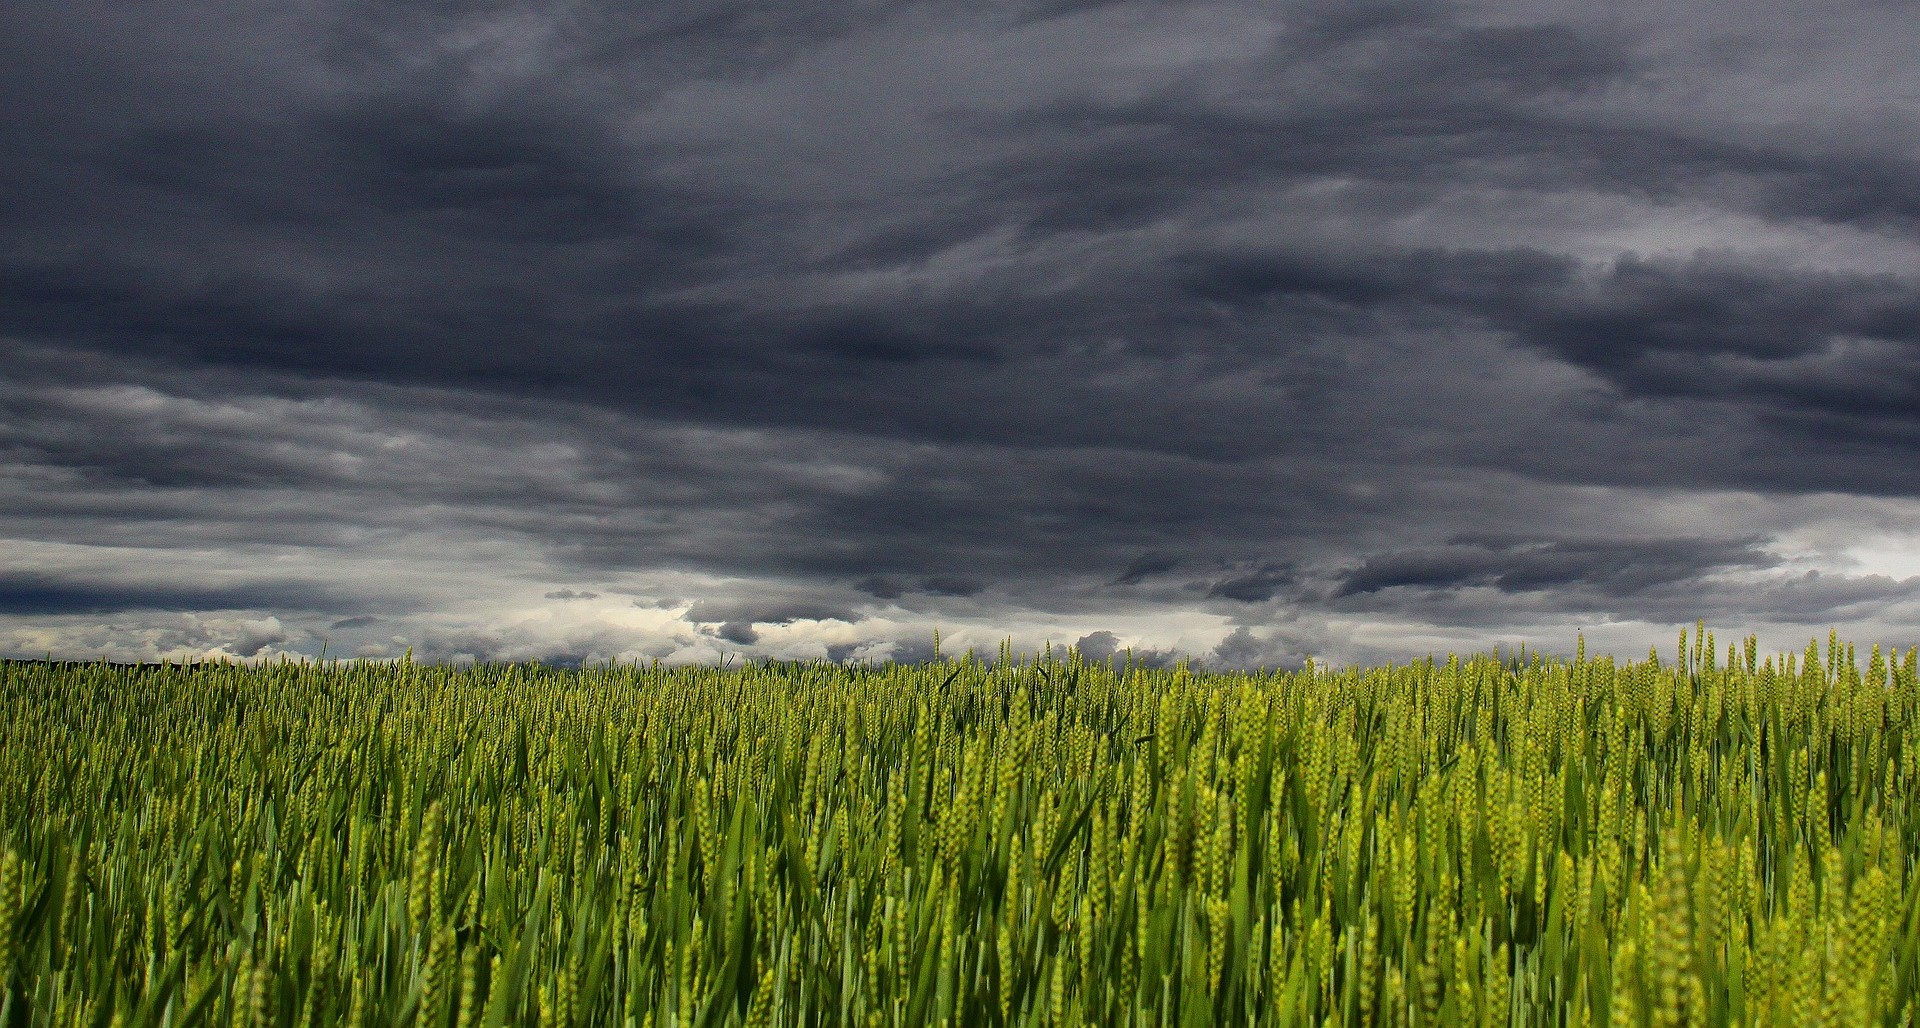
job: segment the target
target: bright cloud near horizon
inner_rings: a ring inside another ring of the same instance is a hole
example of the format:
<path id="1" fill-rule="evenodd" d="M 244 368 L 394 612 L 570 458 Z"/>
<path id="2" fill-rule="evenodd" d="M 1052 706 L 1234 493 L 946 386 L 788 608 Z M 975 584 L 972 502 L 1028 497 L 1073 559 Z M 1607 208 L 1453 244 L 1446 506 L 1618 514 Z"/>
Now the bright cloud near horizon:
<path id="1" fill-rule="evenodd" d="M 938 628 L 946 649 L 1063 646 L 1240 667 L 1402 659 L 1503 645 L 1641 653 L 1696 620 L 1785 649 L 1827 633 L 1903 647 L 1920 642 L 1920 62 L 1920 22 L 1907 4 L 1190 2 L 517 2 L 14 0 L 0 14 L 0 644 L 0 656 L 91 658 L 317 655 L 547 661 L 924 658 Z"/>

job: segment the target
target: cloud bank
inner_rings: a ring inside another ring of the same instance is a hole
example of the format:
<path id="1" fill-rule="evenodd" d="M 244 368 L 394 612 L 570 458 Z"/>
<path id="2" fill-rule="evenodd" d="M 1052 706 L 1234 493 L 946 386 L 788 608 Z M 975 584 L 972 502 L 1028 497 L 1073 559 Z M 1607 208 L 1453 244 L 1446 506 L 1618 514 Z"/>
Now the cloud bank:
<path id="1" fill-rule="evenodd" d="M 0 392 L 0 650 L 16 656 L 358 654 L 573 662 L 747 656 L 899 659 L 1001 642 L 1232 665 L 1382 659 L 1519 641 L 1637 651 L 1695 617 L 1790 648 L 1828 627 L 1905 646 L 1920 630 L 1920 112 L 1919 25 L 1897 4 L 1761 12 L 1719 3 L 882 3 L 856 5 L 393 3 L 155 5 L 24 0 L 0 10 L 0 142 Z"/>

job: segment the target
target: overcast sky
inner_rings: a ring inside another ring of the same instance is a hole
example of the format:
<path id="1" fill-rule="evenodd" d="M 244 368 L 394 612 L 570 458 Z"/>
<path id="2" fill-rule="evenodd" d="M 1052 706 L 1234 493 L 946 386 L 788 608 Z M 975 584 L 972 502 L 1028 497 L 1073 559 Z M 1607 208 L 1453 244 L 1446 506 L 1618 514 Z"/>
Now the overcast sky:
<path id="1" fill-rule="evenodd" d="M 948 649 L 1070 645 L 1235 666 L 1398 659 L 1499 644 L 1667 653 L 1682 622 L 1795 648 L 1832 626 L 1861 643 L 1920 643 L 1920 19 L 1912 2 L 1258 3 L 360 0 L 7 0 L 0 11 L 0 640 L 6 656 L 314 655 L 585 661 L 923 657 L 938 626 Z"/>

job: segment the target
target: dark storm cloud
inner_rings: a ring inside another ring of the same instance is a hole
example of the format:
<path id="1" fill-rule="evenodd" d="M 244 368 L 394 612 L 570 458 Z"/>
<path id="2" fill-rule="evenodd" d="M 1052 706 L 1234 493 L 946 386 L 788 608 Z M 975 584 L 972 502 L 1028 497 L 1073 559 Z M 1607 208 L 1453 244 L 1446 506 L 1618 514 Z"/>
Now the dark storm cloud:
<path id="1" fill-rule="evenodd" d="M 1553 541 L 1536 543 L 1462 540 L 1445 547 L 1385 554 L 1370 558 L 1343 577 L 1335 596 L 1344 597 L 1402 587 L 1443 589 L 1487 585 L 1507 593 L 1536 592 L 1575 586 L 1596 590 L 1614 597 L 1624 597 L 1732 568 L 1763 568 L 1777 565 L 1778 559 L 1759 549 L 1755 540 L 1664 539 L 1648 540 Z"/>
<path id="2" fill-rule="evenodd" d="M 984 591 L 986 587 L 984 583 L 968 577 L 956 575 L 937 575 L 924 578 L 914 583 L 883 575 L 871 575 L 855 583 L 856 590 L 878 599 L 894 600 L 915 593 L 941 597 L 973 597 Z"/>
<path id="3" fill-rule="evenodd" d="M 1773 124 L 1740 126 L 1688 119 L 1661 99 L 1661 84 L 1713 73 L 1680 66 L 1659 33 L 1674 26 L 1620 17 L 1487 25 L 1448 4 L 1407 4 L 1391 12 L 1337 4 L 1292 4 L 1286 27 L 1230 102 L 1220 102 L 1219 82 L 1200 77 L 1120 103 L 1077 96 L 1028 115 L 1062 145 L 1009 164 L 997 196 L 1055 227 L 1113 227 L 1165 215 L 1229 186 L 1322 180 L 1333 174 L 1379 214 L 1396 215 L 1428 207 L 1437 196 L 1477 187 L 1594 188 L 1657 201 L 1698 196 L 1722 207 L 1777 218 L 1802 218 L 1911 234 L 1920 223 L 1919 160 L 1887 143 L 1914 115 L 1886 93 L 1861 98 L 1857 111 L 1794 141 Z M 1783 55 L 1730 32 L 1707 45 L 1764 66 Z M 1682 4 L 1670 13 L 1690 35 L 1712 37 L 1707 14 Z M 1627 110 L 1628 97 L 1652 101 L 1651 109 Z"/>
<path id="4" fill-rule="evenodd" d="M 1345 308 L 1357 317 L 1402 310 L 1456 311 L 1475 316 L 1525 342 L 1602 373 L 1620 385 L 1648 392 L 1712 392 L 1710 374 L 1725 367 L 1684 363 L 1701 357 L 1755 361 L 1757 375 L 1767 364 L 1821 353 L 1840 339 L 1876 340 L 1906 349 L 1920 342 L 1920 282 L 1888 275 L 1844 274 L 1759 266 L 1712 254 L 1682 261 L 1623 258 L 1593 272 L 1566 258 L 1530 250 L 1494 251 L 1453 250 L 1343 256 L 1300 252 L 1202 259 L 1189 274 L 1190 289 L 1207 299 L 1239 305 L 1270 300 Z"/>
<path id="5" fill-rule="evenodd" d="M 1773 168 L 1761 173 L 1772 179 L 1772 187 L 1763 193 L 1762 207 L 1767 214 L 1785 217 L 1803 217 L 1910 235 L 1920 228 L 1920 161 L 1898 156 L 1871 154 L 1803 156 L 1784 153 Z"/>
<path id="6" fill-rule="evenodd" d="M 1837 336 L 1882 339 L 1913 307 L 1908 286 L 1625 263 L 1588 291 L 1567 258 L 1542 253 L 1302 252 L 1287 276 L 1109 251 L 1110 273 L 1042 300 L 1020 277 L 985 274 L 963 289 L 810 296 L 805 279 L 891 265 L 868 242 L 918 228 L 932 257 L 998 225 L 1016 228 L 1029 249 L 1091 228 L 1110 232 L 1147 218 L 1211 216 L 1241 188 L 1347 177 L 1360 184 L 1362 211 L 1409 212 L 1461 190 L 1519 183 L 1610 188 L 1632 181 L 1805 180 L 1712 139 L 1669 139 L 1670 127 L 1638 129 L 1553 105 L 1634 83 L 1646 59 L 1619 30 L 1584 24 L 1473 25 L 1439 4 L 1384 11 L 1336 5 L 1296 7 L 1270 50 L 1224 71 L 1255 90 L 1227 104 L 1204 77 L 1106 108 L 1053 99 L 1030 112 L 979 110 L 939 131 L 1005 141 L 1011 155 L 950 172 L 944 202 L 897 228 L 876 209 L 840 230 L 852 245 L 796 261 L 812 211 L 771 197 L 746 139 L 684 152 L 616 128 L 606 104 L 581 103 L 571 76 L 591 68 L 617 76 L 662 46 L 720 53 L 742 31 L 789 55 L 860 28 L 826 15 L 762 20 L 736 10 L 666 23 L 589 8 L 593 47 L 571 36 L 535 78 L 467 99 L 484 53 L 393 81 L 349 60 L 376 88 L 322 96 L 287 81 L 254 118 L 122 109 L 119 123 L 87 124 L 68 148 L 92 180 L 57 248 L 35 230 L 0 270 L 12 330 L 48 339 L 252 367 L 567 395 L 689 419 L 833 426 L 927 440 L 1075 443 L 1232 453 L 1252 444 L 1244 432 L 1131 403 L 1134 391 L 1098 385 L 1114 371 L 1165 390 L 1164 355 L 1185 352 L 1210 361 L 1213 380 L 1250 366 L 1287 367 L 1254 323 L 1237 332 L 1214 312 L 1234 310 L 1284 331 L 1319 328 L 1316 304 L 1373 311 L 1422 303 L 1502 330 L 1636 390 L 1730 392 L 1830 408 L 1853 383 L 1909 369 L 1903 351 L 1849 356 L 1829 379 L 1795 392 L 1772 367 L 1691 369 L 1667 356 L 1702 350 L 1772 363 L 1807 354 Z M 433 52 L 499 12 L 459 7 L 422 19 L 363 4 L 341 8 L 332 32 L 399 63 L 405 39 Z M 1020 402 L 982 418 L 952 382 L 1012 383 L 1050 359 L 1082 386 L 1067 412 Z M 70 243 L 106 232 L 103 220 L 137 208 L 143 212 L 110 249 Z M 1085 348 L 1127 323 L 1131 338 L 1107 355 Z M 897 190 L 909 180 L 882 164 L 874 186 Z M 1911 391 L 1883 386 L 1876 402 L 1895 410 Z M 696 178 L 670 169 L 695 159 L 721 171 Z M 286 254 L 276 265 L 246 256 L 269 244 Z M 1295 299 L 1294 310 L 1261 310 L 1274 295 Z M 175 240 L 198 237 L 185 262 Z"/>
<path id="7" fill-rule="evenodd" d="M 855 588 L 877 599 L 897 599 L 906 593 L 907 587 L 896 579 L 880 576 L 870 576 L 856 583 Z"/>
<path id="8" fill-rule="evenodd" d="M 1135 585 L 1151 577 L 1169 572 L 1180 565 L 1182 559 L 1178 555 L 1172 554 L 1150 552 L 1142 555 L 1132 561 L 1113 583 L 1119 585 Z"/>
<path id="9" fill-rule="evenodd" d="M 1243 625 L 1235 628 L 1223 638 L 1209 655 L 1208 663 L 1227 669 L 1278 668 L 1297 669 L 1313 653 L 1313 647 L 1301 645 L 1299 641 L 1285 635 L 1261 636 L 1255 634 L 1251 628 Z"/>
<path id="10" fill-rule="evenodd" d="M 1119 641 L 1113 632 L 1102 630 L 1082 636 L 1073 646 L 1090 660 L 1098 662 L 1111 658 L 1119 648 Z"/>
<path id="11" fill-rule="evenodd" d="M 933 576 L 922 580 L 921 587 L 924 591 L 935 596 L 958 597 L 974 597 L 986 589 L 985 584 L 973 579 L 961 576 Z"/>
<path id="12" fill-rule="evenodd" d="M 1340 516 L 1315 506 L 1335 489 L 1304 472 L 1253 463 L 1225 463 L 1146 454 L 1058 449 L 1029 452 L 1010 460 L 997 448 L 950 446 L 938 466 L 885 461 L 886 474 L 865 489 L 813 496 L 807 509 L 780 535 L 784 550 L 757 555 L 755 560 L 802 575 L 856 579 L 867 594 L 892 599 L 921 595 L 967 597 L 981 594 L 985 583 L 960 568 L 985 568 L 1023 583 L 1052 574 L 1105 577 L 1147 543 L 1172 533 L 1208 535 L 1238 546 L 1262 526 L 1286 524 L 1302 535 L 1324 532 L 1330 521 L 1356 516 L 1365 506 L 1353 503 Z M 956 569 L 910 578 L 911 572 L 938 568 Z"/>
<path id="13" fill-rule="evenodd" d="M 1003 202 L 1029 208 L 1042 225 L 1057 229 L 1114 228 L 1177 212 L 1182 206 L 1229 185 L 1307 180 L 1338 172 L 1368 183 L 1435 186 L 1462 178 L 1524 181 L 1637 150 L 1613 133 L 1554 116 L 1539 106 L 1620 82 L 1639 71 L 1620 41 L 1596 29 L 1548 25 L 1481 27 L 1449 25 L 1438 5 L 1411 5 L 1381 20 L 1306 17 L 1263 58 L 1239 102 L 1219 104 L 1212 81 L 1187 82 L 1126 103 L 1063 102 L 1037 113 L 1022 126 L 1070 142 L 1062 148 L 1012 164 L 997 193 Z M 1407 206 L 1418 198 L 1404 193 L 1379 199 Z"/>
<path id="14" fill-rule="evenodd" d="M 1084 616 L 1064 637 L 1114 653 L 1108 612 L 1205 612 L 1224 626 L 1194 650 L 1229 665 L 1296 661 L 1341 639 L 1302 609 L 1489 625 L 1637 605 L 1664 618 L 1691 601 L 1732 615 L 1869 617 L 1910 601 L 1899 575 L 1803 572 L 1775 541 L 1828 515 L 1791 508 L 1793 497 L 1920 498 L 1920 160 L 1912 153 L 1915 23 L 1874 5 L 1744 13 L 1736 25 L 1712 5 L 1076 3 L 785 5 L 719 0 L 669 8 L 334 0 L 293 11 L 220 2 L 200 8 L 29 0 L 0 9 L 0 191 L 0 518 L 6 538 L 37 545 L 6 609 L 21 616 L 151 609 L 311 609 L 339 628 L 375 629 L 343 590 L 247 594 L 210 571 L 167 594 L 118 593 L 75 565 L 230 550 L 376 580 L 425 652 L 580 659 L 623 651 L 619 624 L 534 629 L 432 621 L 435 605 L 497 590 L 450 584 L 460 574 L 514 585 L 546 617 L 592 616 L 573 580 L 637 599 L 629 616 L 691 604 L 659 647 L 787 639 L 764 626 L 872 629 L 842 655 L 919 652 L 903 619 L 1025 623 Z M 1727 523 L 1639 523 L 1653 498 L 1731 489 L 1757 497 Z M 447 567 L 445 579 L 392 573 L 389 560 Z M 627 590 L 620 574 L 693 576 Z"/>
<path id="15" fill-rule="evenodd" d="M 1541 623 L 1571 626 L 1594 621 L 1628 621 L 1659 625 L 1686 624 L 1688 618 L 1705 619 L 1709 624 L 1794 626 L 1794 635 L 1802 628 L 1880 622 L 1900 625 L 1901 636 L 1911 635 L 1912 612 L 1920 601 L 1920 576 L 1899 580 L 1883 575 L 1823 574 L 1817 571 L 1760 577 L 1733 572 L 1683 579 L 1635 590 L 1611 590 L 1581 581 L 1526 590 L 1510 590 L 1489 582 L 1432 587 L 1416 585 L 1354 596 L 1332 603 L 1331 607 L 1371 617 L 1409 618 L 1436 627 L 1462 629 Z M 1312 649 L 1325 653 L 1331 640 L 1324 637 Z"/>
<path id="16" fill-rule="evenodd" d="M 1746 262 L 1719 253 L 1680 260 L 1624 257 L 1598 269 L 1534 250 L 1494 251 L 1454 250 L 1344 257 L 1300 252 L 1200 257 L 1186 276 L 1194 294 L 1241 307 L 1264 304 L 1382 326 L 1400 320 L 1459 319 L 1590 372 L 1610 386 L 1618 399 L 1708 400 L 1728 403 L 1762 418 L 1783 443 L 1775 468 L 1748 458 L 1742 474 L 1830 486 L 1832 467 L 1810 467 L 1800 458 L 1847 441 L 1882 449 L 1887 442 L 1910 446 L 1920 441 L 1920 278 L 1815 271 Z M 1847 483 L 1859 489 L 1913 491 L 1920 482 L 1896 463 L 1886 463 L 1878 476 Z"/>
<path id="17" fill-rule="evenodd" d="M 1170 649 L 1138 648 L 1124 645 L 1115 633 L 1104 629 L 1081 636 L 1073 645 L 1085 659 L 1096 663 L 1110 661 L 1120 664 L 1130 663 L 1136 666 L 1155 668 L 1171 668 L 1182 656 Z"/>
<path id="18" fill-rule="evenodd" d="M 759 634 L 751 622 L 728 621 L 721 625 L 715 632 L 719 638 L 745 646 L 755 644 L 759 639 Z"/>
<path id="19" fill-rule="evenodd" d="M 1724 617 L 1753 617 L 1758 615 L 1788 623 L 1807 625 L 1830 625 L 1870 614 L 1891 604 L 1920 598 L 1920 575 L 1897 580 L 1885 575 L 1848 576 L 1844 575 L 1823 575 L 1817 571 L 1808 571 L 1801 575 L 1770 584 L 1757 595 L 1727 597 L 1718 610 L 1703 613 L 1717 613 Z"/>
<path id="20" fill-rule="evenodd" d="M 1265 566 L 1237 576 L 1212 583 L 1208 590 L 1208 595 L 1247 603 L 1258 603 L 1270 600 L 1283 588 L 1297 581 L 1297 577 L 1292 569 L 1280 566 Z"/>
<path id="21" fill-rule="evenodd" d="M 0 573 L 0 614 L 31 615 L 109 614 L 131 611 L 239 611 L 293 612 L 341 609 L 355 604 L 355 600 L 322 586 L 300 582 L 257 582 L 224 587 L 166 583 L 119 583 L 34 573 Z"/>

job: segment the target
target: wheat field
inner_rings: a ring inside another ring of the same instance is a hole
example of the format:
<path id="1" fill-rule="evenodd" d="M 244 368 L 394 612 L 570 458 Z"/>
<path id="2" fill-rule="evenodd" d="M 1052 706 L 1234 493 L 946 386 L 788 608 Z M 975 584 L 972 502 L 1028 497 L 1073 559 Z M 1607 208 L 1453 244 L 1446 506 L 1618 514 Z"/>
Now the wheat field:
<path id="1" fill-rule="evenodd" d="M 0 667 L 0 1026 L 934 1025 L 1669 1026 L 1910 1025 L 1920 983 L 1920 902 L 1911 855 L 1920 851 L 1920 686 L 1913 649 L 1863 655 L 1837 640 L 1762 659 L 1752 638 L 1723 650 L 1698 626 L 1668 654 L 1635 661 L 1522 653 L 1247 675 L 1088 662 L 1076 653 L 877 666 L 756 662 L 739 668 L 452 666 L 359 662 L 129 666 L 11 662 Z"/>

